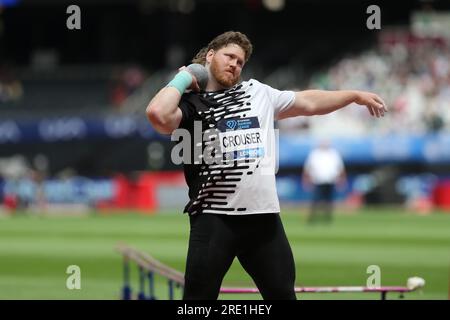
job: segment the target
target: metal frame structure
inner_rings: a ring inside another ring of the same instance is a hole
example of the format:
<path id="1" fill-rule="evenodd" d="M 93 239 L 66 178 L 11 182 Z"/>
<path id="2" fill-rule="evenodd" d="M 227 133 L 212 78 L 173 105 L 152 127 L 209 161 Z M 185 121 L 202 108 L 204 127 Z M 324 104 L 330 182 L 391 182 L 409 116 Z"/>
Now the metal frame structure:
<path id="1" fill-rule="evenodd" d="M 116 249 L 123 255 L 123 274 L 124 284 L 122 290 L 122 299 L 129 300 L 133 299 L 130 275 L 130 263 L 133 262 L 137 265 L 139 277 L 139 290 L 137 294 L 137 299 L 142 300 L 157 300 L 155 292 L 155 274 L 163 277 L 167 279 L 169 300 L 173 300 L 175 296 L 175 289 L 180 289 L 184 287 L 184 274 L 171 268 L 157 260 L 148 254 L 137 250 L 124 244 L 119 244 Z M 405 293 L 417 290 L 420 286 L 409 287 L 395 286 L 387 286 L 374 288 L 361 286 L 338 286 L 332 287 L 319 286 L 315 287 L 295 287 L 295 293 L 342 293 L 346 292 L 381 293 L 381 300 L 386 300 L 388 293 L 393 292 L 399 293 L 402 299 Z M 222 287 L 219 293 L 226 294 L 246 294 L 259 293 L 258 288 L 230 287 Z M 145 294 L 146 278 L 148 281 L 148 295 Z"/>

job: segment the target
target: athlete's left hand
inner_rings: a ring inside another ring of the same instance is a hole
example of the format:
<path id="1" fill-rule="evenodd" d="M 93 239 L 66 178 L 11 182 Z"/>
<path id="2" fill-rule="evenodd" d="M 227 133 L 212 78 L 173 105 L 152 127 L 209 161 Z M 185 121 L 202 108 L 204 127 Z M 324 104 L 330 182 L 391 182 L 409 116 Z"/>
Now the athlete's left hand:
<path id="1" fill-rule="evenodd" d="M 365 105 L 368 109 L 371 115 L 377 117 L 377 118 L 382 117 L 383 117 L 386 112 L 388 112 L 388 109 L 385 102 L 377 95 L 373 93 L 361 91 L 358 91 L 354 102 L 360 105 Z"/>

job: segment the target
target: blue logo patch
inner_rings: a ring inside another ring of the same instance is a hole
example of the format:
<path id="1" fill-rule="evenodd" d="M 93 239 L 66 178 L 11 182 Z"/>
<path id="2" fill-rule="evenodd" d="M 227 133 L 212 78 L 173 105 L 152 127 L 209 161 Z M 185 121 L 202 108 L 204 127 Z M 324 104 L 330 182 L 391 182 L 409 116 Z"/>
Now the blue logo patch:
<path id="1" fill-rule="evenodd" d="M 227 127 L 233 130 L 234 130 L 237 124 L 237 121 L 235 120 L 228 120 L 226 123 Z"/>
<path id="2" fill-rule="evenodd" d="M 240 118 L 224 119 L 220 120 L 217 124 L 217 128 L 218 128 L 220 132 L 225 132 L 229 131 L 242 130 L 260 128 L 259 122 L 257 117 L 250 117 L 246 118 Z"/>

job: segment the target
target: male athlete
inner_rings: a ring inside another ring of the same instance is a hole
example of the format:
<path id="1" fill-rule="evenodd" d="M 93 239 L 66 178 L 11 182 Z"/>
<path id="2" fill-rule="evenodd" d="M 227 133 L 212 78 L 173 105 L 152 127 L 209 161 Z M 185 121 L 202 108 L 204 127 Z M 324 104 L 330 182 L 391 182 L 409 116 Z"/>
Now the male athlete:
<path id="1" fill-rule="evenodd" d="M 146 112 L 149 120 L 157 131 L 163 134 L 171 134 L 177 129 L 188 130 L 192 136 L 201 127 L 201 141 L 191 140 L 193 150 L 184 168 L 190 200 L 185 209 L 190 219 L 190 235 L 185 274 L 184 299 L 217 299 L 223 279 L 235 256 L 254 281 L 264 299 L 296 299 L 294 288 L 295 278 L 295 266 L 292 252 L 279 215 L 280 209 L 275 184 L 274 121 L 290 117 L 328 114 L 353 102 L 367 107 L 372 115 L 378 117 L 383 116 L 387 109 L 382 99 L 373 93 L 357 91 L 332 91 L 310 90 L 297 92 L 277 90 L 254 79 L 240 82 L 241 71 L 252 53 L 252 44 L 244 34 L 230 31 L 217 36 L 205 48 L 201 49 L 192 62 L 204 64 L 210 77 L 205 90 L 201 91 L 195 77 L 183 67 L 170 83 L 158 92 L 148 105 Z M 200 152 L 193 152 L 200 146 Z"/>

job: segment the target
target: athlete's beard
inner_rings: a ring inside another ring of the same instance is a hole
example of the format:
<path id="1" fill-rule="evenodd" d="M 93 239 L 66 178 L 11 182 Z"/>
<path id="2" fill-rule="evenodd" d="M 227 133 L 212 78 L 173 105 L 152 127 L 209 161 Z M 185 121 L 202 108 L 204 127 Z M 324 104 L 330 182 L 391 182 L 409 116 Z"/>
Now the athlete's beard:
<path id="1" fill-rule="evenodd" d="M 235 85 L 239 80 L 239 76 L 234 75 L 234 72 L 232 76 L 229 72 L 221 71 L 219 66 L 215 59 L 212 59 L 210 67 L 210 72 L 211 70 L 212 75 L 221 86 L 225 88 L 229 88 Z"/>

